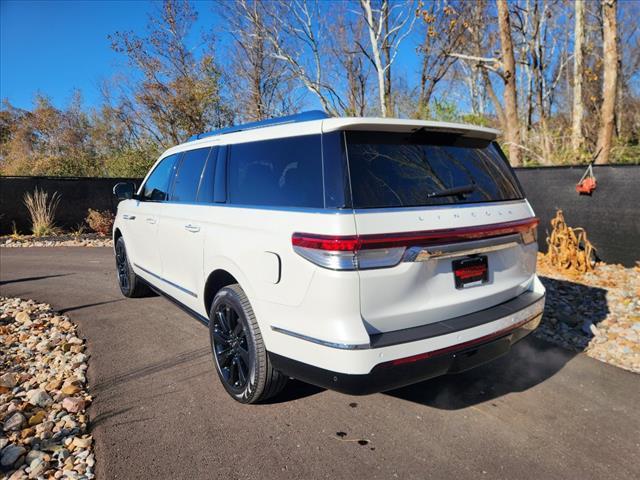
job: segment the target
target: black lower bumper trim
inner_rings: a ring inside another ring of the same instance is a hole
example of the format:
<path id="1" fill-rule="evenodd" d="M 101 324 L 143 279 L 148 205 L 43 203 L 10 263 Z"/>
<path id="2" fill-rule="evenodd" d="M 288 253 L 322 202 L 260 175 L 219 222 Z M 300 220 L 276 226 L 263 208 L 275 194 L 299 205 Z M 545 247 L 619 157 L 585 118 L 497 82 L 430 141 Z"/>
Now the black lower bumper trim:
<path id="1" fill-rule="evenodd" d="M 512 345 L 533 331 L 539 323 L 540 315 L 525 324 L 507 333 L 503 336 L 475 346 L 413 362 L 399 365 L 385 364 L 377 365 L 367 374 L 346 374 L 323 369 L 269 352 L 269 356 L 273 366 L 287 376 L 321 387 L 353 395 L 365 395 L 398 388 L 446 374 L 462 372 L 493 360 L 508 353 Z"/>
<path id="2" fill-rule="evenodd" d="M 475 327 L 516 313 L 539 301 L 544 297 L 544 293 L 528 291 L 510 300 L 492 307 L 465 315 L 421 326 L 370 335 L 371 348 L 378 348 L 431 338 Z"/>

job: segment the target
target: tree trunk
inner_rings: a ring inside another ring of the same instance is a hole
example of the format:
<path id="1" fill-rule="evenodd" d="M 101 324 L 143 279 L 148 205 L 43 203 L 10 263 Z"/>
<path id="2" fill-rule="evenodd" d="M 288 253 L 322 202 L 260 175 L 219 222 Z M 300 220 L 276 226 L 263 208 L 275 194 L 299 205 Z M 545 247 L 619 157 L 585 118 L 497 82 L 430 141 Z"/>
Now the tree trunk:
<path id="1" fill-rule="evenodd" d="M 491 80 L 486 69 L 481 68 L 481 72 L 485 89 L 489 97 L 493 104 L 496 115 L 498 118 L 501 128 L 506 131 L 506 120 L 504 110 L 494 90 L 492 85 Z"/>
<path id="2" fill-rule="evenodd" d="M 384 32 L 384 40 L 382 48 L 384 56 L 384 63 L 386 67 L 385 78 L 385 95 L 386 111 L 389 116 L 394 116 L 394 111 L 392 97 L 392 87 L 391 82 L 392 78 L 391 73 L 391 55 L 388 37 L 389 31 L 389 7 L 388 0 L 384 0 L 383 4 Z"/>
<path id="3" fill-rule="evenodd" d="M 419 97 L 418 102 L 418 106 L 417 115 L 419 119 L 425 119 L 427 112 L 428 101 L 426 98 L 426 86 L 428 75 L 428 63 L 426 55 L 423 52 L 423 56 L 421 68 L 420 89 Z M 427 41 L 425 39 L 425 44 Z"/>
<path id="4" fill-rule="evenodd" d="M 623 96 L 625 89 L 625 79 L 622 67 L 622 49 L 620 43 L 620 36 L 617 36 L 618 69 L 616 93 L 615 118 L 615 135 L 618 139 L 624 135 L 623 128 L 623 116 L 624 118 L 623 109 Z"/>
<path id="5" fill-rule="evenodd" d="M 546 42 L 546 28 L 545 30 L 546 19 L 541 17 L 541 9 L 537 0 L 536 0 L 534 10 L 535 21 L 534 25 L 537 32 L 532 44 L 532 53 L 535 79 L 537 86 L 537 101 L 539 105 L 540 132 L 542 143 L 543 156 L 542 163 L 549 166 L 552 162 L 551 153 L 551 140 L 548 125 L 548 117 L 551 113 L 551 108 L 545 109 L 545 90 L 544 71 L 547 67 L 545 61 L 544 52 L 545 54 L 544 46 Z"/>
<path id="6" fill-rule="evenodd" d="M 508 5 L 506 0 L 497 0 L 499 26 L 503 71 L 502 73 L 504 82 L 504 105 L 506 125 L 507 139 L 509 143 L 509 161 L 512 166 L 519 166 L 522 164 L 520 148 L 521 144 L 519 122 L 517 107 L 516 73 Z"/>
<path id="7" fill-rule="evenodd" d="M 381 116 L 387 117 L 386 100 L 385 96 L 386 90 L 385 73 L 381 56 L 381 52 L 378 43 L 378 38 L 376 34 L 376 23 L 374 22 L 373 13 L 370 0 L 361 0 L 360 3 L 364 12 L 367 23 L 367 28 L 372 49 L 372 55 L 377 77 Z M 379 21 L 384 21 L 381 17 Z"/>
<path id="8" fill-rule="evenodd" d="M 584 3 L 583 0 L 574 0 L 575 10 L 574 51 L 573 93 L 572 138 L 572 147 L 575 154 L 578 154 L 584 143 L 584 138 L 582 129 L 584 113 L 583 97 L 583 71 L 584 49 L 585 25 Z"/>
<path id="9" fill-rule="evenodd" d="M 609 159 L 614 128 L 615 116 L 616 90 L 618 72 L 617 35 L 616 13 L 617 7 L 617 0 L 602 0 L 603 18 L 604 23 L 603 34 L 604 67 L 603 84 L 603 99 L 601 107 L 600 126 L 596 151 L 599 152 L 595 163 L 600 164 L 605 164 L 609 163 Z"/>
<path id="10" fill-rule="evenodd" d="M 254 34 L 252 37 L 252 45 L 250 49 L 250 54 L 253 55 L 253 62 L 251 76 L 253 104 L 251 110 L 252 121 L 265 120 L 265 108 L 262 87 L 262 80 L 264 76 L 263 68 L 265 60 L 265 55 L 264 42 L 262 32 L 263 27 L 261 18 L 257 13 L 255 16 Z"/>

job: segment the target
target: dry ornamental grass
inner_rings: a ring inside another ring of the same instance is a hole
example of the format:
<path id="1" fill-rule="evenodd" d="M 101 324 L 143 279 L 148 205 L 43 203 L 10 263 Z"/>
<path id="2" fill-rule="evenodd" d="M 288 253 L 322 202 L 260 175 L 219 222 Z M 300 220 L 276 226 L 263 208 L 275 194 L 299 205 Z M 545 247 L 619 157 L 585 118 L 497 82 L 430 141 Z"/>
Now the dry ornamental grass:
<path id="1" fill-rule="evenodd" d="M 34 236 L 39 237 L 51 235 L 55 235 L 59 230 L 55 227 L 55 214 L 58 207 L 61 196 L 55 191 L 50 198 L 48 192 L 40 190 L 36 187 L 33 194 L 27 192 L 24 196 L 24 203 L 29 212 L 32 226 L 32 232 Z"/>

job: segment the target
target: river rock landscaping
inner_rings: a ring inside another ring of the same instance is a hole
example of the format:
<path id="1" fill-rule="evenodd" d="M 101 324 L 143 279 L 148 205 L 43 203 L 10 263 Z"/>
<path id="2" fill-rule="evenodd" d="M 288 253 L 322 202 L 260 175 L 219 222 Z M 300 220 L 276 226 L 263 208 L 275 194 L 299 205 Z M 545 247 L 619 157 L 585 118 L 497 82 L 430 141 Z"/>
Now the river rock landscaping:
<path id="1" fill-rule="evenodd" d="M 564 273 L 551 266 L 544 255 L 539 255 L 538 272 L 547 290 L 547 299 L 542 323 L 535 333 L 539 337 L 574 351 L 584 351 L 587 355 L 604 362 L 635 372 L 640 374 L 640 265 L 631 268 L 615 265 L 600 263 L 596 265 L 594 271 L 580 275 Z"/>
<path id="2" fill-rule="evenodd" d="M 87 357 L 84 342 L 77 334 L 76 328 L 66 316 L 55 314 L 48 305 L 15 298 L 0 298 L 0 477 L 8 479 L 94 479 L 94 464 L 93 441 L 87 430 L 88 419 L 85 411 L 91 400 L 86 388 Z"/>
<path id="3" fill-rule="evenodd" d="M 66 234 L 60 235 L 43 237 L 27 236 L 4 236 L 0 237 L 0 247 L 79 247 L 112 247 L 113 243 L 111 237 L 103 236 L 96 234 L 82 234 L 78 235 Z"/>

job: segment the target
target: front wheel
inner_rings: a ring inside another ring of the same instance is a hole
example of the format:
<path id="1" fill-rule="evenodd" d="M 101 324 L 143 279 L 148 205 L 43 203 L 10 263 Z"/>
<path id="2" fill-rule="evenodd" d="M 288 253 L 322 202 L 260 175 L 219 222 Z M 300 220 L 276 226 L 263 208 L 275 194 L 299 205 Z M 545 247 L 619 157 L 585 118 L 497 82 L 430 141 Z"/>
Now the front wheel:
<path id="1" fill-rule="evenodd" d="M 287 382 L 287 378 L 272 367 L 253 311 L 244 291 L 237 283 L 221 289 L 214 298 L 209 316 L 210 341 L 217 372 L 226 391 L 237 401 L 243 403 L 255 403 L 266 400 L 280 392 Z"/>
<path id="2" fill-rule="evenodd" d="M 148 286 L 142 282 L 138 276 L 134 272 L 129 261 L 123 237 L 119 237 L 116 242 L 115 251 L 116 263 L 119 287 L 122 293 L 125 297 L 131 298 L 147 296 L 152 293 Z"/>

